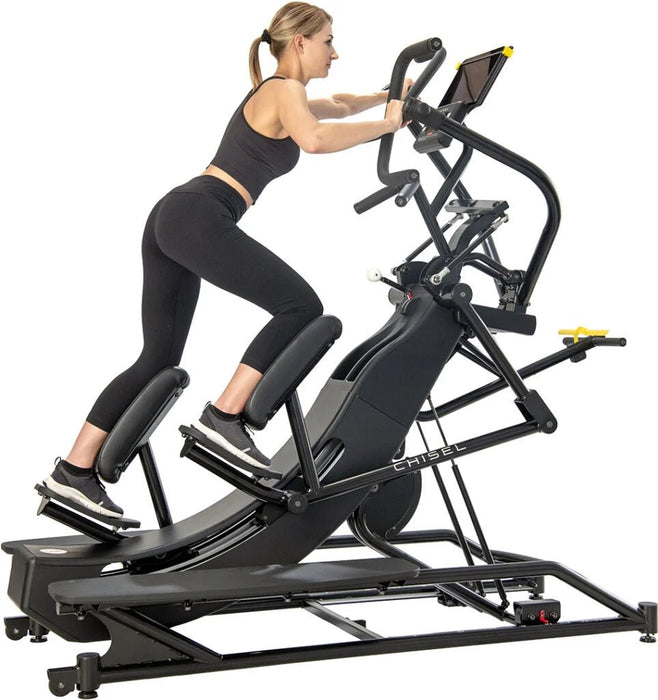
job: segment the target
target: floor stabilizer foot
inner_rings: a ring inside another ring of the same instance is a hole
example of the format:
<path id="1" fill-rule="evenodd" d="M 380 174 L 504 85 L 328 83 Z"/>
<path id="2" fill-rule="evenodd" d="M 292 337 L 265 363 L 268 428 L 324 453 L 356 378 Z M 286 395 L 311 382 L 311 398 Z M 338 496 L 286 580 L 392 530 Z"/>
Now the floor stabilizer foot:
<path id="1" fill-rule="evenodd" d="M 656 643 L 656 635 L 658 632 L 658 622 L 657 603 L 645 601 L 639 603 L 638 608 L 644 614 L 646 623 L 643 631 L 644 633 L 640 639 L 641 642 L 648 643 Z"/>

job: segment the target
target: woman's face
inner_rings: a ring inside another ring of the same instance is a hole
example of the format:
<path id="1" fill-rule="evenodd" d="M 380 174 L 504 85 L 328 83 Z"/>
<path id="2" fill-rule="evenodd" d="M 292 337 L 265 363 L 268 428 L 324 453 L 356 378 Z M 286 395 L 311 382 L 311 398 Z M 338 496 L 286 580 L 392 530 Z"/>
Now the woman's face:
<path id="1" fill-rule="evenodd" d="M 338 55 L 333 46 L 332 25 L 328 21 L 319 32 L 304 40 L 304 62 L 306 70 L 310 78 L 316 78 L 327 77 L 332 61 L 338 59 Z"/>

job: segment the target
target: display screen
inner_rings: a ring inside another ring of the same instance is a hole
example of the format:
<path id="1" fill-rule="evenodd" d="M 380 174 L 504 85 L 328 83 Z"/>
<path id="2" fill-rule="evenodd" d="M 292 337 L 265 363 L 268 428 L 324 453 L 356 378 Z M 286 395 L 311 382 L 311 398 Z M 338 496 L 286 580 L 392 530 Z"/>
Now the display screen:
<path id="1" fill-rule="evenodd" d="M 493 51 L 468 59 L 461 64 L 455 77 L 448 89 L 440 105 L 443 106 L 460 102 L 473 107 L 481 103 L 496 77 L 506 57 L 505 52 L 505 46 Z"/>

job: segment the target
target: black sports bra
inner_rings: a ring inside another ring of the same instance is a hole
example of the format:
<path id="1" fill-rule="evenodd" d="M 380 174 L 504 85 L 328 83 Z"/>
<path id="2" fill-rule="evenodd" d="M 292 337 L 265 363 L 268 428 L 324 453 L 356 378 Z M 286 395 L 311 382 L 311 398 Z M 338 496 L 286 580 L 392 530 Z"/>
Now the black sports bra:
<path id="1" fill-rule="evenodd" d="M 276 178 L 292 170 L 299 160 L 300 148 L 290 136 L 282 139 L 271 138 L 257 132 L 247 123 L 243 110 L 247 102 L 266 81 L 273 79 L 286 79 L 281 76 L 272 76 L 264 81 L 247 95 L 231 118 L 211 164 L 225 171 L 245 188 L 255 202 L 267 184 Z"/>

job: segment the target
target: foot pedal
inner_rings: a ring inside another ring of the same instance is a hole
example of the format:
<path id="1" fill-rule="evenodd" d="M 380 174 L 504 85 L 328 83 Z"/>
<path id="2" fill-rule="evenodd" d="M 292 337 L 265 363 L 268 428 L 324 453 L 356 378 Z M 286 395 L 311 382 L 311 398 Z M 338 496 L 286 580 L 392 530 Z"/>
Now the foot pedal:
<path id="1" fill-rule="evenodd" d="M 453 199 L 445 207 L 446 211 L 451 212 L 470 215 L 491 214 L 498 216 L 502 216 L 508 208 L 508 203 L 503 200 L 483 200 Z"/>
<path id="2" fill-rule="evenodd" d="M 124 517 L 116 518 L 103 515 L 90 510 L 81 505 L 70 500 L 51 490 L 43 484 L 36 484 L 35 489 L 43 498 L 36 515 L 39 515 L 42 513 L 48 501 L 52 500 L 88 517 L 95 519 L 115 529 L 121 529 L 140 528 L 142 524 L 138 521 Z"/>
<path id="3" fill-rule="evenodd" d="M 561 616 L 561 605 L 559 601 L 551 599 L 538 599 L 540 600 L 520 601 L 514 601 L 514 612 L 517 625 L 528 626 L 546 624 L 554 624 L 558 622 Z"/>
<path id="4" fill-rule="evenodd" d="M 194 441 L 190 444 L 197 443 L 212 453 L 218 456 L 224 461 L 235 467 L 248 472 L 256 476 L 271 479 L 281 479 L 284 475 L 265 467 L 257 467 L 246 462 L 234 454 L 213 441 L 200 431 L 191 426 L 180 425 L 179 429 L 181 433 L 186 439 L 186 444 L 180 456 L 184 456 L 189 448 L 188 441 Z"/>

